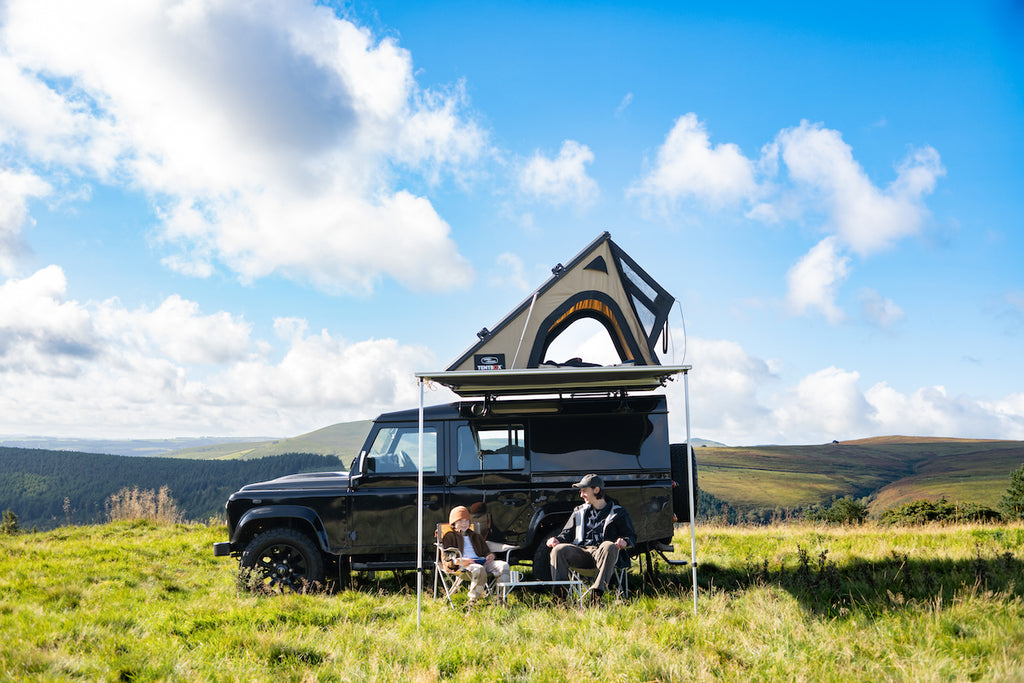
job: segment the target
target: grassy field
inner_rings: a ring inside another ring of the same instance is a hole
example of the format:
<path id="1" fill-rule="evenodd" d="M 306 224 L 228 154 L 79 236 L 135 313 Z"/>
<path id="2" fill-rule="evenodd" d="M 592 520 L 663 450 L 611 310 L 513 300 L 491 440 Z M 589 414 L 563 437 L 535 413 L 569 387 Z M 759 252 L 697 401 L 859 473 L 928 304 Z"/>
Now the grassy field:
<path id="1" fill-rule="evenodd" d="M 415 577 L 380 573 L 374 578 L 360 577 L 355 588 L 328 595 L 254 595 L 238 589 L 234 560 L 212 558 L 211 544 L 225 536 L 220 527 L 123 522 L 99 526 L 64 527 L 51 532 L 0 537 L 0 679 L 15 680 L 233 681 L 238 680 L 343 681 L 527 680 L 560 681 L 588 677 L 621 681 L 720 680 L 741 681 L 1024 680 L 1024 526 L 963 526 L 902 530 L 803 526 L 699 528 L 699 615 L 694 617 L 689 571 L 660 565 L 655 579 L 643 581 L 634 562 L 631 597 L 590 612 L 554 605 L 546 594 L 516 593 L 507 607 L 487 604 L 469 613 L 424 596 L 421 627 L 416 626 Z M 689 535 L 680 532 L 676 547 L 689 549 Z"/>

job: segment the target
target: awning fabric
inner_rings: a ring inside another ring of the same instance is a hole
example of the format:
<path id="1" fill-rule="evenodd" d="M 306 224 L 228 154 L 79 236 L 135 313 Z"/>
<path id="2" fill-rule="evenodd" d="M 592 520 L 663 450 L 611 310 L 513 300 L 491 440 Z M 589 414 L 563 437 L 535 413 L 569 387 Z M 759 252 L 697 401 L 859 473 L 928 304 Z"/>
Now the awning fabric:
<path id="1" fill-rule="evenodd" d="M 525 369 L 465 371 L 423 372 L 415 374 L 417 378 L 437 383 L 447 387 L 462 397 L 494 397 L 515 395 L 568 394 L 596 392 L 624 392 L 651 391 L 661 388 L 676 374 L 688 371 L 691 366 L 644 365 L 638 366 L 558 367 Z"/>

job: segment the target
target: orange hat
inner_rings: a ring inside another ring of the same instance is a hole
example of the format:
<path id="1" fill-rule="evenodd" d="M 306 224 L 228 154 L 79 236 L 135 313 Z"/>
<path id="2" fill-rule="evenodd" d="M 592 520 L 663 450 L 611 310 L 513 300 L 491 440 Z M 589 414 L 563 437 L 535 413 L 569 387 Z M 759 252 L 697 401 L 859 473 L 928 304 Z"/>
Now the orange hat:
<path id="1" fill-rule="evenodd" d="M 449 524 L 453 525 L 457 520 L 462 519 L 470 520 L 471 518 L 469 510 L 464 506 L 457 506 L 451 510 L 449 517 Z"/>

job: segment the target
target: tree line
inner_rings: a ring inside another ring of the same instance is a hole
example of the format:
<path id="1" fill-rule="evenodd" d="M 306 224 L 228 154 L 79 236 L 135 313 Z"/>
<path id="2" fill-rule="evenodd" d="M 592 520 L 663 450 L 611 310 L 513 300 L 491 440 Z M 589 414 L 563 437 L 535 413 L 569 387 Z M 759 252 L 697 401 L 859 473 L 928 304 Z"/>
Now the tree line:
<path id="1" fill-rule="evenodd" d="M 13 511 L 23 529 L 49 529 L 66 524 L 92 524 L 106 521 L 105 502 L 114 494 L 126 488 L 157 490 L 167 486 L 185 519 L 198 521 L 223 516 L 224 505 L 229 495 L 245 484 L 300 472 L 348 469 L 336 456 L 305 453 L 292 453 L 251 460 L 188 460 L 153 457 L 132 457 L 65 451 L 0 447 L 0 511 Z"/>

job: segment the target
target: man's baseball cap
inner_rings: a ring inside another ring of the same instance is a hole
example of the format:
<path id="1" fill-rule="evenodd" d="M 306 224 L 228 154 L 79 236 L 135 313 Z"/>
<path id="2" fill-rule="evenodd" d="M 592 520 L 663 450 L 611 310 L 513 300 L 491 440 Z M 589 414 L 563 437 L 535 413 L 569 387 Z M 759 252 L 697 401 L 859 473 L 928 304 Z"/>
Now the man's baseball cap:
<path id="1" fill-rule="evenodd" d="M 577 483 L 572 485 L 574 488 L 597 487 L 603 489 L 605 485 L 602 478 L 598 475 L 594 474 L 587 474 Z"/>

